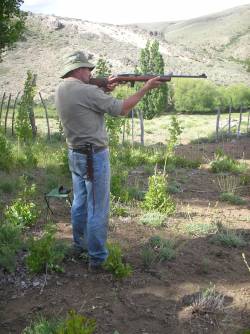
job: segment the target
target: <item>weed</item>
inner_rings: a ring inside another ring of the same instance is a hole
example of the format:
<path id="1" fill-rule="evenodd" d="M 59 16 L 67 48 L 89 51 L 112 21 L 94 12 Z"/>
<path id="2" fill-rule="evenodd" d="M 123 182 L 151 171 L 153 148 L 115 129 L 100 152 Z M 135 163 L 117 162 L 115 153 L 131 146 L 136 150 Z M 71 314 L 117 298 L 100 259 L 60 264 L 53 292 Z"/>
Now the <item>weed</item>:
<path id="1" fill-rule="evenodd" d="M 215 234 L 211 240 L 212 243 L 220 244 L 227 247 L 242 247 L 246 245 L 247 244 L 246 242 L 240 233 L 238 233 L 229 229 L 222 229 L 216 234 Z"/>
<path id="2" fill-rule="evenodd" d="M 157 261 L 157 255 L 155 251 L 150 247 L 147 246 L 143 247 L 141 254 L 144 267 L 149 267 L 154 263 Z"/>
<path id="3" fill-rule="evenodd" d="M 125 207 L 122 206 L 119 199 L 116 201 L 113 195 L 111 193 L 110 210 L 110 215 L 113 216 L 127 217 L 128 215 L 128 213 Z"/>
<path id="4" fill-rule="evenodd" d="M 21 238 L 21 233 L 20 228 L 11 224 L 8 222 L 3 222 L 5 223 L 0 223 L 0 265 L 8 271 L 14 271 L 15 267 L 16 254 L 19 249 L 20 249 L 22 245 Z"/>
<path id="5" fill-rule="evenodd" d="M 239 186 L 240 182 L 240 179 L 234 175 L 218 175 L 216 179 L 218 186 L 221 192 L 226 193 L 232 193 L 234 194 Z"/>
<path id="6" fill-rule="evenodd" d="M 163 214 L 157 211 L 151 211 L 153 212 L 148 212 L 146 213 L 140 218 L 139 223 L 140 224 L 153 227 L 159 227 L 163 225 L 164 225 L 165 220 L 166 216 Z"/>
<path id="7" fill-rule="evenodd" d="M 31 237 L 28 242 L 28 255 L 26 259 L 26 262 L 30 271 L 36 273 L 45 272 L 46 270 L 55 271 L 62 271 L 61 263 L 66 255 L 67 249 L 66 245 L 60 241 L 56 240 L 55 237 L 56 229 L 50 225 L 47 225 L 44 232 L 42 237 L 38 239 Z"/>
<path id="8" fill-rule="evenodd" d="M 223 192 L 225 193 L 221 193 L 219 197 L 221 201 L 227 202 L 231 204 L 238 205 L 242 205 L 246 204 L 246 201 L 241 198 L 240 196 L 236 195 L 233 193 L 227 192 Z"/>
<path id="9" fill-rule="evenodd" d="M 132 272 L 131 266 L 128 264 L 124 264 L 122 258 L 122 254 L 120 246 L 116 244 L 108 244 L 107 246 L 109 254 L 108 258 L 105 262 L 104 267 L 106 269 L 112 273 L 114 277 L 119 278 L 121 278 L 128 277 Z"/>

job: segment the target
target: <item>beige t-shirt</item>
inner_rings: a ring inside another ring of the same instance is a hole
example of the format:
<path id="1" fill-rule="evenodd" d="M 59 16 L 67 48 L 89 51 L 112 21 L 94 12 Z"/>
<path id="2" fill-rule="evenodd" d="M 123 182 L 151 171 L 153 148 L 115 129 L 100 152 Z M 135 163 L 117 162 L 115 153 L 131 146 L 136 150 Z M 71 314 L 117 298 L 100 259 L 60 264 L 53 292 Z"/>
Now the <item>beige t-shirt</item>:
<path id="1" fill-rule="evenodd" d="M 107 113 L 114 116 L 121 115 L 123 100 L 119 100 L 103 92 L 103 90 L 94 85 L 86 84 L 77 79 L 70 78 L 68 79 L 64 79 L 59 85 L 56 91 L 56 107 L 63 127 L 67 142 L 69 148 L 82 148 L 86 143 L 90 143 L 95 147 L 103 147 L 108 145 L 108 136 L 105 128 L 104 113 Z"/>

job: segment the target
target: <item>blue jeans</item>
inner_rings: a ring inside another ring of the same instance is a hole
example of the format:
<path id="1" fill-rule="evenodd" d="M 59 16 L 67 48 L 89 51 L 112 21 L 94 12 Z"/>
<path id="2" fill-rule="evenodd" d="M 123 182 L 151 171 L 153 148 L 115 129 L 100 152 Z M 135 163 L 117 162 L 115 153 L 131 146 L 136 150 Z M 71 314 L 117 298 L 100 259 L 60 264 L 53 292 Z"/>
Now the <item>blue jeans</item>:
<path id="1" fill-rule="evenodd" d="M 71 212 L 74 246 L 81 250 L 87 250 L 92 265 L 97 265 L 102 263 L 106 260 L 108 253 L 106 246 L 107 235 L 109 215 L 110 187 L 110 170 L 109 153 L 108 149 L 93 154 L 93 162 L 94 180 L 93 182 L 86 179 L 87 167 L 87 155 L 73 151 L 70 148 L 68 153 L 70 170 L 72 174 L 73 189 L 74 197 Z"/>

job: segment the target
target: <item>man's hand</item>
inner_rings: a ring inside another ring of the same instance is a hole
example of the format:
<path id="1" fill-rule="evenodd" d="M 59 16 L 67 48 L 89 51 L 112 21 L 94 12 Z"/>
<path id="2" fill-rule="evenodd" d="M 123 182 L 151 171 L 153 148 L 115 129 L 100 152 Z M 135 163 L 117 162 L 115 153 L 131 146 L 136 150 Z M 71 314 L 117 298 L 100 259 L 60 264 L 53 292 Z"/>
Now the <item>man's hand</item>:
<path id="1" fill-rule="evenodd" d="M 114 90 L 119 83 L 118 82 L 114 82 L 114 81 L 116 78 L 115 76 L 111 76 L 108 78 L 108 82 L 107 87 L 105 87 L 107 92 L 110 92 Z"/>
<path id="2" fill-rule="evenodd" d="M 163 84 L 165 83 L 160 81 L 159 82 L 160 76 L 156 76 L 158 77 L 155 77 L 149 80 L 145 83 L 144 87 L 146 90 L 150 90 L 156 88 L 158 88 Z"/>

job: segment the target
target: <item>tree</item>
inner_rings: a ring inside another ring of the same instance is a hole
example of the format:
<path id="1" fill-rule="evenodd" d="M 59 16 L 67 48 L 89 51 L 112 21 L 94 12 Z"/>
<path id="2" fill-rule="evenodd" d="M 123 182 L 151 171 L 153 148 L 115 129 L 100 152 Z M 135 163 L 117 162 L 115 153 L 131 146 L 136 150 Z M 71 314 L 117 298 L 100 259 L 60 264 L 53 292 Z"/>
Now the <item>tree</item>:
<path id="1" fill-rule="evenodd" d="M 159 42 L 155 39 L 151 44 L 149 40 L 146 45 L 146 48 L 141 50 L 139 65 L 139 68 L 136 70 L 141 74 L 151 74 L 164 75 L 164 61 L 162 56 L 159 51 Z M 139 108 L 143 109 L 144 117 L 147 119 L 151 119 L 155 116 L 160 114 L 161 112 L 165 110 L 167 102 L 168 88 L 166 83 L 159 88 L 154 90 L 149 91 L 143 98 L 139 104 Z"/>
<path id="2" fill-rule="evenodd" d="M 0 13 L 0 62 L 1 60 L 1 55 L 5 48 L 10 46 L 18 40 L 19 40 L 22 35 L 24 31 L 26 14 L 19 9 L 24 0 L 1 0 Z"/>

